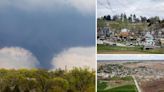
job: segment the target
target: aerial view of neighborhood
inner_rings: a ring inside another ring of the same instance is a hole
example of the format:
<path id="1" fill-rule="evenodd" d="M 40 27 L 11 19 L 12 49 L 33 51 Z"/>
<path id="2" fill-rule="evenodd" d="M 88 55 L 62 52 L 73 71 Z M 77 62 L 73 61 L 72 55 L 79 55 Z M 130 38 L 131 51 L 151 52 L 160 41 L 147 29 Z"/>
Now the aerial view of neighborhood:
<path id="1" fill-rule="evenodd" d="M 164 61 L 151 61 L 147 60 L 141 61 L 135 61 L 126 60 L 122 61 L 98 61 L 97 78 L 97 92 L 164 92 Z"/>
<path id="2" fill-rule="evenodd" d="M 98 10 L 97 15 L 97 50 L 98 54 L 164 54 L 164 19 L 162 11 L 159 9 L 162 9 L 163 5 L 162 5 L 164 2 L 160 0 L 141 0 L 137 1 L 131 0 L 126 0 L 122 3 L 121 0 L 98 0 L 97 6 Z M 154 6 L 153 8 L 151 7 Z"/>

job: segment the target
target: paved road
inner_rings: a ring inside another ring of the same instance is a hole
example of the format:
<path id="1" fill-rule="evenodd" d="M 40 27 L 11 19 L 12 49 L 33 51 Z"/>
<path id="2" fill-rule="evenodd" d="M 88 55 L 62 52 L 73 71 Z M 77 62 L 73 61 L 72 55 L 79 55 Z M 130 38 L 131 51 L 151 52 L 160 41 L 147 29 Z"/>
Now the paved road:
<path id="1" fill-rule="evenodd" d="M 132 76 L 134 81 L 137 88 L 138 92 L 142 92 L 140 88 L 136 79 L 135 76 Z"/>

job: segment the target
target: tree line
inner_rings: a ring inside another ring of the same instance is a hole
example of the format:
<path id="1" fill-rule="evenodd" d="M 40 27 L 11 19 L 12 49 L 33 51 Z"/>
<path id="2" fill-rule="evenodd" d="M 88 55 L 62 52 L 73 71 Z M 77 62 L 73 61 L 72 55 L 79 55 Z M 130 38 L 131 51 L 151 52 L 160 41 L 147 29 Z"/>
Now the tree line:
<path id="1" fill-rule="evenodd" d="M 106 27 L 108 26 L 112 29 L 117 30 L 121 30 L 122 28 L 126 28 L 130 30 L 137 30 L 141 31 L 148 30 L 159 30 L 163 28 L 164 28 L 164 19 L 160 19 L 159 16 L 149 17 L 141 16 L 139 17 L 135 14 L 131 14 L 128 16 L 124 13 L 120 13 L 122 14 L 112 15 L 114 16 L 110 15 L 106 15 L 97 19 L 97 27 L 100 28 Z"/>
<path id="2" fill-rule="evenodd" d="M 70 71 L 59 69 L 52 71 L 44 69 L 29 69 L 31 70 L 25 69 L 21 69 L 17 70 L 11 69 L 10 70 L 4 69 L 0 69 L 0 92 L 95 92 L 95 71 L 91 71 L 86 68 L 85 69 L 79 68 L 75 68 L 71 70 Z"/>
<path id="3" fill-rule="evenodd" d="M 101 19 L 109 21 L 120 21 L 125 22 L 129 22 L 133 23 L 131 22 L 136 23 L 143 22 L 141 23 L 146 22 L 152 23 L 159 22 L 164 22 L 164 20 L 162 20 L 158 17 L 160 16 L 149 17 L 149 18 L 145 16 L 143 16 L 137 17 L 136 14 L 130 14 L 130 16 L 128 16 L 124 13 L 119 14 L 121 15 L 112 15 L 114 16 L 110 15 L 106 15 L 100 18 L 97 19 Z"/>

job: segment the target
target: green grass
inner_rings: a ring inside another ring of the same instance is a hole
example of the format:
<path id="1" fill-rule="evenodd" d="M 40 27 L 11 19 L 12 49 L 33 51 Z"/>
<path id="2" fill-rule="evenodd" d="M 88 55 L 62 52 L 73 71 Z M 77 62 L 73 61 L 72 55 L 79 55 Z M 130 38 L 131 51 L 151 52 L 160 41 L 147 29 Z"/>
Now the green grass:
<path id="1" fill-rule="evenodd" d="M 108 25 L 105 25 L 105 23 L 109 23 L 108 27 L 112 28 L 110 29 L 120 30 L 124 28 L 126 28 L 130 30 L 134 30 L 134 28 L 137 30 L 144 31 L 146 27 L 147 29 L 148 27 L 148 23 L 130 23 L 126 21 L 122 22 L 123 21 L 108 21 L 104 20 L 100 19 L 102 20 L 98 20 L 97 25 L 98 23 L 98 27 L 103 27 Z"/>
<path id="2" fill-rule="evenodd" d="M 130 54 L 130 51 L 141 52 L 147 54 L 164 54 L 164 48 L 155 49 L 147 50 L 143 50 L 142 47 L 136 46 L 138 47 L 123 47 L 115 46 L 101 45 L 97 45 L 97 51 L 101 53 L 102 52 L 108 52 L 112 51 L 110 52 L 117 51 L 129 51 Z"/>
<path id="3" fill-rule="evenodd" d="M 142 47 L 123 47 L 115 46 L 101 45 L 97 45 L 97 50 L 99 51 L 103 50 L 114 51 L 133 51 L 140 50 L 141 52 Z"/>
<path id="4" fill-rule="evenodd" d="M 107 83 L 108 82 L 102 82 L 98 81 L 97 88 L 99 90 L 103 90 L 108 86 Z"/>
<path id="5" fill-rule="evenodd" d="M 123 80 L 127 82 L 128 80 L 129 83 L 128 84 L 124 82 L 123 86 L 122 84 L 120 85 L 111 84 L 110 85 L 114 86 L 110 88 L 109 85 L 108 83 L 107 85 L 107 82 L 99 80 L 97 86 L 97 92 L 137 92 L 137 89 L 135 85 L 132 77 L 130 76 L 128 76 L 123 78 L 117 77 L 113 77 L 112 79 L 109 80 L 109 84 L 110 82 L 110 80 L 113 80 L 111 81 L 118 80 Z"/>
<path id="6" fill-rule="evenodd" d="M 125 86 L 116 87 L 108 90 L 100 91 L 98 89 L 98 92 L 137 92 L 136 87 L 135 85 L 123 85 Z"/>

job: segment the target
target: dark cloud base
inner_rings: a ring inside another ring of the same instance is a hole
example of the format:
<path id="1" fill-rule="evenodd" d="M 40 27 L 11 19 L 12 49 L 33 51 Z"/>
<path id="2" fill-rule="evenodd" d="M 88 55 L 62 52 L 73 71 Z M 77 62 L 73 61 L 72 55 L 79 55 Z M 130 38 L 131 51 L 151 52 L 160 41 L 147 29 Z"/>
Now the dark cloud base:
<path id="1" fill-rule="evenodd" d="M 40 67 L 49 68 L 50 68 L 50 62 L 53 56 L 58 53 L 65 49 L 76 46 L 94 46 L 95 44 L 95 16 L 89 15 L 91 16 L 85 16 L 71 10 L 67 10 L 58 12 L 41 12 L 43 11 L 35 12 L 27 12 L 16 9 L 7 9 L 7 10 L 0 12 L 0 47 L 2 48 L 8 46 L 17 46 L 30 50 L 38 59 L 41 63 Z"/>

